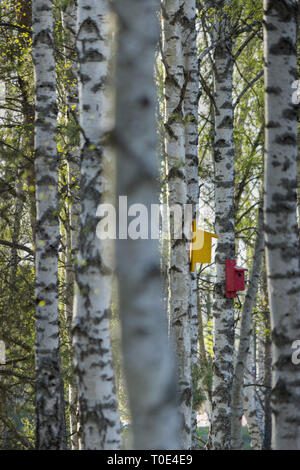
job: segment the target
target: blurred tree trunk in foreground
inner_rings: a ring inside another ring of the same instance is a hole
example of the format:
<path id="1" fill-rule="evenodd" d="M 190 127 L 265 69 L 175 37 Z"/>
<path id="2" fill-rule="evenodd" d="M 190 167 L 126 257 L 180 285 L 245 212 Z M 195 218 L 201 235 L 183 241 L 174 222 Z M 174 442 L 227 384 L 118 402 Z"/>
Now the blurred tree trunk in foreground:
<path id="1" fill-rule="evenodd" d="M 297 77 L 297 32 L 296 23 L 298 2 L 294 0 L 264 0 L 264 42 L 265 64 L 265 120 L 266 124 L 265 141 L 265 216 L 266 260 L 268 287 L 272 326 L 273 386 L 271 400 L 273 419 L 273 440 L 272 449 L 277 450 L 300 450 L 300 367 L 292 363 L 292 346 L 300 337 L 300 278 L 299 255 L 299 237 L 297 217 L 297 107 L 292 99 L 294 91 L 292 86 Z"/>
<path id="2" fill-rule="evenodd" d="M 158 240 L 129 239 L 118 239 L 117 246 L 117 258 L 119 281 L 124 363 L 133 427 L 135 449 L 176 449 L 180 447 L 176 398 L 175 371 L 168 347 L 167 328 L 164 316 Z M 155 117 L 155 103 L 154 70 L 155 50 L 158 39 L 158 24 L 156 16 L 159 8 L 159 0 L 116 0 L 115 4 L 119 25 L 116 73 L 117 86 L 116 95 L 116 127 L 114 139 L 117 150 L 117 195 L 128 197 L 128 207 L 133 204 L 143 204 L 148 208 L 147 221 L 151 210 L 151 204 L 158 204 L 158 174 L 157 135 Z M 125 218 L 127 231 L 127 213 L 122 214 Z"/>

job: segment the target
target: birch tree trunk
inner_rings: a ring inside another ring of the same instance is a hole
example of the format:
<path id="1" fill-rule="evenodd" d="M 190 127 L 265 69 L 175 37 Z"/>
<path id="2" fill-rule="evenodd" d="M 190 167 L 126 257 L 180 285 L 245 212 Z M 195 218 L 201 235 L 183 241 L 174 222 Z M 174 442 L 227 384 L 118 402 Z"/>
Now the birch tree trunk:
<path id="1" fill-rule="evenodd" d="M 300 322 L 299 318 L 300 300 L 299 241 L 297 219 L 297 108 L 292 102 L 293 83 L 297 76 L 296 45 L 297 41 L 296 28 L 297 0 L 264 0 L 265 88 L 265 120 L 266 124 L 265 143 L 265 218 L 266 255 L 267 275 L 272 327 L 273 384 L 272 397 L 273 429 L 273 449 L 300 450 L 300 368 L 292 363 L 292 343 L 300 338 Z"/>
<path id="2" fill-rule="evenodd" d="M 250 338 L 249 350 L 246 359 L 246 365 L 244 373 L 245 380 L 244 383 L 244 399 L 243 403 L 244 407 L 244 412 L 247 420 L 248 430 L 251 441 L 251 450 L 262 450 L 262 434 L 259 425 L 257 409 L 256 390 L 255 383 L 256 385 L 255 366 L 254 355 L 253 338 L 251 335 Z"/>
<path id="3" fill-rule="evenodd" d="M 71 148 L 67 156 L 68 172 L 68 192 L 71 202 L 66 230 L 66 291 L 65 300 L 66 316 L 70 348 L 72 349 L 72 326 L 75 294 L 74 290 L 75 284 L 75 261 L 77 258 L 79 242 L 80 222 L 80 197 L 79 193 L 80 177 L 80 140 L 78 135 L 78 142 L 68 142 Z M 68 48 L 64 48 L 65 57 L 71 62 L 71 68 L 70 73 L 72 86 L 66 85 L 67 111 L 66 122 L 74 122 L 73 113 L 79 119 L 78 107 L 79 103 L 78 78 L 78 62 L 76 52 L 77 5 L 75 0 L 71 0 L 62 13 L 64 32 L 65 30 L 65 44 L 68 43 Z M 72 450 L 78 450 L 80 445 L 78 431 L 79 426 L 78 407 L 78 392 L 74 377 L 69 385 L 69 418 Z"/>
<path id="4" fill-rule="evenodd" d="M 52 2 L 48 0 L 32 0 L 33 20 L 33 56 L 35 72 L 36 109 L 35 124 L 35 140 L 34 144 L 35 154 L 36 192 L 37 219 L 36 226 L 36 327 L 36 443 L 37 449 L 57 450 L 65 448 L 65 430 L 64 395 L 60 361 L 59 344 L 58 301 L 58 249 L 60 237 L 58 215 L 58 155 L 56 147 L 56 125 L 57 111 L 52 6 Z"/>
<path id="5" fill-rule="evenodd" d="M 18 78 L 21 94 L 21 102 L 24 127 L 30 130 L 22 137 L 24 149 L 26 156 L 24 163 L 24 168 L 26 176 L 26 180 L 28 187 L 35 188 L 35 170 L 34 161 L 32 153 L 32 148 L 34 148 L 34 132 L 30 129 L 33 127 L 35 116 L 34 106 L 31 102 L 28 90 L 28 85 L 30 86 L 19 73 Z M 33 25 L 32 12 L 32 0 L 19 0 L 19 9 L 17 17 L 18 24 L 28 29 L 31 29 Z M 36 238 L 36 198 L 35 191 L 29 191 L 30 211 L 29 213 L 32 233 L 32 242 L 35 246 Z M 31 39 L 28 35 L 28 46 Z"/>
<path id="6" fill-rule="evenodd" d="M 270 313 L 267 306 L 265 313 L 265 327 L 268 332 L 267 335 L 265 345 L 265 367 L 264 386 L 266 387 L 264 401 L 264 432 L 263 449 L 266 450 L 271 449 L 272 422 L 272 418 L 270 398 L 271 393 L 272 381 L 272 341 L 270 335 L 271 328 L 271 324 Z M 268 299 L 267 288 L 267 284 L 268 283 L 264 282 L 264 291 L 265 299 Z"/>
<path id="7" fill-rule="evenodd" d="M 184 97 L 185 146 L 186 175 L 187 183 L 187 203 L 192 205 L 192 217 L 194 221 L 198 216 L 199 194 L 198 159 L 198 106 L 199 90 L 198 67 L 196 20 L 196 0 L 186 0 L 183 4 L 183 15 L 181 23 L 182 27 L 182 46 L 184 62 L 184 74 L 186 86 Z M 190 320 L 191 342 L 191 360 L 192 370 L 196 372 L 199 365 L 198 356 L 198 334 L 197 287 L 198 289 L 197 277 L 194 272 L 190 272 L 190 287 L 189 306 Z M 197 410 L 193 403 L 192 418 L 192 447 L 194 448 L 198 446 L 197 435 Z M 193 384 L 194 391 L 197 384 Z"/>
<path id="8" fill-rule="evenodd" d="M 16 277 L 18 268 L 18 251 L 16 246 L 19 242 L 21 225 L 22 213 L 24 205 L 24 201 L 22 197 L 22 186 L 20 182 L 18 182 L 15 187 L 16 197 L 14 215 L 14 221 L 13 225 L 11 238 L 12 246 L 10 255 L 10 259 L 9 266 L 10 264 L 9 284 L 11 292 L 11 302 L 13 306 L 13 298 L 15 294 Z"/>
<path id="9" fill-rule="evenodd" d="M 135 449 L 174 449 L 179 448 L 175 377 L 174 365 L 168 350 L 167 328 L 163 309 L 158 240 L 118 239 L 117 250 L 124 363 L 133 427 Z M 118 195 L 127 195 L 129 205 L 137 203 L 145 205 L 150 214 L 151 204 L 158 204 L 157 136 L 155 118 L 155 92 L 153 76 L 156 44 L 158 40 L 158 25 L 156 17 L 159 7 L 159 0 L 116 0 L 115 5 L 119 23 L 116 75 L 117 79 L 117 102 L 115 140 L 117 152 Z"/>
<path id="10" fill-rule="evenodd" d="M 162 5 L 163 51 L 163 60 L 165 71 L 164 83 L 165 105 L 165 152 L 167 164 L 168 198 L 168 204 L 169 208 L 176 205 L 181 208 L 182 212 L 187 201 L 187 192 L 185 150 L 186 141 L 191 145 L 194 131 L 184 125 L 184 101 L 187 84 L 184 74 L 184 63 L 181 25 L 183 21 L 183 3 L 179 0 L 165 0 Z M 191 284 L 189 262 L 189 254 L 185 237 L 178 238 L 176 234 L 182 227 L 175 227 L 174 214 L 170 213 L 170 252 L 169 285 L 170 331 L 176 348 L 177 370 L 179 388 L 178 392 L 182 431 L 182 448 L 191 449 L 192 403 L 191 354 L 191 339 L 189 309 L 190 288 Z M 190 82 L 187 104 L 190 113 L 194 116 L 192 82 Z M 187 7 L 187 13 L 191 15 L 190 9 Z M 189 152 L 195 152 L 194 146 Z M 193 66 L 190 61 L 187 67 Z M 192 72 L 194 77 L 194 68 Z"/>
<path id="11" fill-rule="evenodd" d="M 260 324 L 262 325 L 257 325 L 256 332 L 256 342 L 254 363 L 256 374 L 256 382 L 257 384 L 255 396 L 256 404 L 256 414 L 260 431 L 262 437 L 264 433 L 264 394 L 265 390 L 263 386 L 264 385 L 265 365 L 265 360 L 264 356 L 265 352 L 265 338 L 264 323 Z"/>
<path id="12" fill-rule="evenodd" d="M 199 350 L 198 369 L 201 374 L 198 386 L 202 387 L 201 388 L 202 394 L 204 394 L 205 398 L 203 406 L 204 409 L 207 414 L 209 421 L 211 422 L 212 407 L 211 405 L 212 403 L 211 388 L 208 380 L 203 380 L 203 375 L 206 374 L 207 376 L 210 365 L 208 357 L 207 357 L 204 339 L 203 311 L 201 307 L 201 296 L 198 290 L 197 300 L 198 318 L 198 328 Z M 208 303 L 209 305 L 210 300 L 210 294 L 208 291 Z M 209 316 L 209 306 L 207 304 L 208 310 L 207 308 L 208 318 Z"/>
<path id="13" fill-rule="evenodd" d="M 80 190 L 81 210 L 78 258 L 76 268 L 76 285 L 73 325 L 73 337 L 75 372 L 77 380 L 82 444 L 85 450 L 108 449 L 118 449 L 120 445 L 120 427 L 112 363 L 112 356 L 110 340 L 110 315 L 113 269 L 110 241 L 97 239 L 96 230 L 100 218 L 96 215 L 98 206 L 102 201 L 109 182 L 103 174 L 103 167 L 108 156 L 104 141 L 106 134 L 104 130 L 105 91 L 108 80 L 109 34 L 109 8 L 107 0 L 78 0 L 78 21 L 77 44 L 80 65 L 79 76 L 80 124 L 82 130 L 81 143 L 81 171 Z"/>
<path id="14" fill-rule="evenodd" d="M 214 368 L 212 402 L 212 423 L 211 440 L 213 449 L 229 449 L 231 445 L 231 400 L 233 373 L 234 343 L 234 318 L 233 299 L 226 298 L 225 260 L 235 259 L 234 208 L 234 155 L 233 132 L 232 81 L 233 66 L 232 59 L 232 43 L 230 38 L 224 38 L 230 26 L 229 20 L 223 10 L 224 2 L 220 6 L 216 7 L 215 40 L 223 40 L 216 46 L 214 55 L 215 67 L 215 101 L 216 105 L 215 118 L 214 158 L 215 164 L 215 229 L 219 237 L 216 252 L 216 279 L 214 301 Z"/>
<path id="15" fill-rule="evenodd" d="M 261 270 L 264 252 L 263 212 L 261 207 L 259 212 L 258 223 L 258 229 L 254 253 L 253 264 L 249 281 L 247 292 L 243 306 L 239 345 L 234 372 L 232 392 L 232 448 L 238 450 L 243 448 L 242 424 L 243 408 L 243 388 L 245 372 L 245 366 L 249 352 L 251 332 L 253 328 L 252 311 L 255 305 L 259 279 Z"/>

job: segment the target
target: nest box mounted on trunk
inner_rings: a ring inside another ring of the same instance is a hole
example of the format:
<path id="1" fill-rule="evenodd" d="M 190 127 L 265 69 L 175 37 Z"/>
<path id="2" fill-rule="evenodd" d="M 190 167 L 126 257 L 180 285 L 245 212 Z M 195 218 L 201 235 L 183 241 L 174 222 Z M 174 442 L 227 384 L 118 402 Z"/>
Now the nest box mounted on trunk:
<path id="1" fill-rule="evenodd" d="M 191 271 L 193 272 L 195 271 L 196 263 L 200 263 L 202 264 L 207 263 L 211 263 L 212 238 L 219 238 L 219 236 L 202 230 L 197 230 L 196 225 L 196 221 L 193 221 L 192 227 L 194 236 L 192 241 L 190 257 L 191 261 Z"/>
<path id="2" fill-rule="evenodd" d="M 241 291 L 245 290 L 245 274 L 246 268 L 238 267 L 235 260 L 226 260 L 226 298 L 235 298 L 237 295 L 237 291 Z"/>

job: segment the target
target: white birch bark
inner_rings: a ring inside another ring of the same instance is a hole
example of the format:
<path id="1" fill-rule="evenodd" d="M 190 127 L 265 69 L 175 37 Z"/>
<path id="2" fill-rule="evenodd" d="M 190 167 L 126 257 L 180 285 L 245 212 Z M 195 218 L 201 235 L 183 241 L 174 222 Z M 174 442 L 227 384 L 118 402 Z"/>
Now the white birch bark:
<path id="1" fill-rule="evenodd" d="M 72 201 L 69 217 L 69 233 L 67 234 L 66 253 L 66 313 L 68 329 L 68 339 L 72 350 L 72 329 L 75 294 L 75 262 L 77 258 L 79 242 L 80 224 L 80 208 L 77 185 L 79 182 L 80 168 L 78 159 L 79 153 L 77 150 L 68 157 L 68 175 L 70 196 Z M 69 413 L 71 441 L 71 446 L 72 450 L 78 450 L 80 446 L 78 428 L 79 428 L 78 405 L 78 392 L 75 377 L 69 385 Z"/>
<path id="2" fill-rule="evenodd" d="M 32 156 L 32 149 L 34 146 L 34 133 L 29 132 L 22 135 L 22 145 L 27 158 L 24 161 L 24 172 L 26 175 L 26 182 L 29 187 L 35 188 L 35 173 L 34 162 Z M 23 122 L 25 127 L 31 128 L 34 124 L 35 112 L 35 107 L 31 102 L 31 98 L 28 92 L 28 86 L 27 81 L 22 78 L 21 74 L 18 74 L 18 79 L 21 95 L 21 103 L 23 118 Z M 33 25 L 32 4 L 31 0 L 19 0 L 19 7 L 17 15 L 17 20 L 19 25 L 31 30 Z M 36 196 L 35 191 L 29 191 L 29 199 L 30 203 L 29 212 L 32 234 L 32 240 L 33 246 L 35 246 L 36 238 Z M 32 38 L 28 36 L 27 44 L 29 45 Z M 18 58 L 18 64 L 22 62 L 21 58 Z"/>
<path id="3" fill-rule="evenodd" d="M 80 222 L 80 200 L 79 195 L 80 173 L 80 162 L 79 135 L 78 142 L 73 142 L 67 157 L 68 171 L 68 194 L 71 200 L 68 222 L 66 230 L 66 285 L 65 304 L 69 343 L 72 350 L 72 324 L 74 305 L 75 265 L 75 261 L 77 258 L 79 242 Z M 65 57 L 71 62 L 71 68 L 72 86 L 66 85 L 67 110 L 66 121 L 72 121 L 72 113 L 74 113 L 77 119 L 79 117 L 78 108 L 79 102 L 77 77 L 78 67 L 78 62 L 76 52 L 77 5 L 76 0 L 71 0 L 63 11 L 62 14 L 63 25 L 65 33 L 65 44 L 68 43 L 68 48 L 64 48 Z M 79 425 L 78 414 L 78 392 L 74 377 L 69 385 L 69 415 L 71 450 L 78 450 L 80 445 L 78 430 Z M 77 83 L 74 87 L 74 79 Z"/>
<path id="4" fill-rule="evenodd" d="M 194 221 L 198 216 L 197 212 L 199 201 L 198 153 L 198 106 L 199 90 L 198 67 L 197 42 L 196 21 L 196 0 L 186 0 L 183 4 L 183 15 L 181 20 L 182 32 L 182 45 L 184 64 L 184 74 L 186 86 L 184 97 L 185 146 L 186 179 L 187 181 L 187 203 L 192 205 L 192 217 Z M 189 307 L 190 321 L 191 343 L 191 362 L 192 370 L 196 371 L 199 366 L 198 349 L 198 315 L 197 306 L 198 302 L 197 289 L 198 288 L 197 277 L 194 272 L 190 272 L 190 286 Z M 198 444 L 197 437 L 197 410 L 193 404 L 192 417 L 192 447 L 196 448 Z M 197 384 L 193 384 L 193 389 L 196 385 Z"/>
<path id="5" fill-rule="evenodd" d="M 110 338 L 110 312 L 113 270 L 110 244 L 99 240 L 95 232 L 100 218 L 95 214 L 108 184 L 102 171 L 107 155 L 104 140 L 106 135 L 103 119 L 106 98 L 105 93 L 108 78 L 109 36 L 109 6 L 107 0 L 78 0 L 78 20 L 77 45 L 79 60 L 79 90 L 81 138 L 81 169 L 80 192 L 81 207 L 79 249 L 76 270 L 76 285 L 73 326 L 74 359 L 78 390 L 81 440 L 85 450 L 108 449 L 118 449 L 120 445 L 120 428 L 112 362 Z"/>
<path id="6" fill-rule="evenodd" d="M 264 401 L 264 430 L 263 449 L 267 450 L 271 449 L 272 419 L 272 416 L 270 403 L 270 399 L 272 383 L 272 340 L 268 332 L 265 344 L 265 367 L 264 386 L 266 387 Z M 267 306 L 265 314 L 265 328 L 270 332 L 271 328 L 270 319 L 270 313 L 268 307 L 268 301 L 266 300 L 266 304 Z M 267 283 L 264 278 L 264 285 L 263 291 L 265 298 L 268 299 L 267 288 Z M 264 271 L 264 277 L 265 279 L 265 269 Z"/>
<path id="7" fill-rule="evenodd" d="M 243 448 L 242 426 L 243 406 L 243 388 L 245 372 L 245 366 L 249 352 L 251 332 L 253 328 L 252 311 L 255 305 L 259 279 L 261 270 L 264 251 L 263 213 L 262 207 L 259 212 L 258 223 L 258 229 L 254 253 L 253 262 L 249 283 L 245 300 L 243 305 L 239 344 L 234 372 L 232 392 L 232 448 L 238 450 Z"/>
<path id="8" fill-rule="evenodd" d="M 204 329 L 203 320 L 205 319 L 204 310 L 201 306 L 201 296 L 198 290 L 197 298 L 198 320 L 198 330 L 199 350 L 198 371 L 200 371 L 202 377 L 203 371 L 207 373 L 209 366 L 209 362 L 206 351 L 204 339 Z M 206 413 L 210 422 L 211 422 L 212 407 L 212 403 L 211 388 L 207 382 L 200 377 L 198 385 L 201 389 L 202 393 L 204 393 L 205 398 L 204 402 L 202 406 Z M 208 303 L 210 303 L 210 294 L 208 291 Z M 196 439 L 194 439 L 195 444 L 196 443 Z M 207 310 L 208 315 L 209 317 L 209 312 Z M 197 279 L 197 280 L 199 284 L 199 280 Z M 209 310 L 209 305 L 208 306 L 208 309 Z M 194 447 L 197 448 L 197 446 Z"/>
<path id="9" fill-rule="evenodd" d="M 194 221 L 198 217 L 197 210 L 199 202 L 198 152 L 198 105 L 199 91 L 198 68 L 197 46 L 196 42 L 197 38 L 195 21 L 196 17 L 196 4 L 195 0 L 188 0 L 184 2 L 182 22 L 182 33 L 184 64 L 184 73 L 186 84 L 184 99 L 185 146 L 186 179 L 187 181 L 187 203 L 192 205 L 193 212 L 192 216 Z M 191 272 L 191 284 L 190 305 L 189 305 L 191 320 L 191 339 L 192 361 L 195 366 L 198 358 L 197 349 L 198 336 L 197 303 L 197 279 L 196 274 Z"/>
<path id="10" fill-rule="evenodd" d="M 216 265 L 216 279 L 214 299 L 214 317 L 213 321 L 214 349 L 214 367 L 212 401 L 212 421 L 211 440 L 213 449 L 229 449 L 231 445 L 231 400 L 233 373 L 234 345 L 234 318 L 233 299 L 226 298 L 225 260 L 235 259 L 234 208 L 234 154 L 233 131 L 232 80 L 233 67 L 231 49 L 232 51 L 232 43 L 230 38 L 224 38 L 230 26 L 229 20 L 223 8 L 223 3 L 215 9 L 216 14 L 214 40 L 223 40 L 215 48 L 214 55 L 215 93 L 214 97 L 216 105 L 215 116 L 215 131 L 214 150 L 215 172 L 215 230 L 219 237 L 217 245 L 215 261 Z"/>
<path id="11" fill-rule="evenodd" d="M 265 335 L 263 329 L 265 325 L 257 325 L 256 332 L 256 354 L 254 359 L 256 370 L 256 382 L 258 385 L 256 388 L 255 398 L 256 402 L 256 412 L 258 423 L 262 437 L 264 433 L 264 410 L 263 406 L 264 398 L 264 394 L 265 390 L 263 386 L 264 385 L 265 365 L 265 360 L 264 356 L 265 352 Z"/>
<path id="12" fill-rule="evenodd" d="M 189 128 L 185 135 L 184 114 L 184 101 L 187 83 L 184 74 L 184 62 L 182 38 L 182 26 L 184 3 L 179 0 L 165 0 L 162 5 L 163 53 L 163 60 L 165 71 L 164 84 L 165 106 L 165 152 L 167 164 L 168 198 L 169 207 L 176 205 L 182 208 L 183 214 L 183 205 L 187 203 L 187 190 L 185 160 L 185 149 L 186 137 L 190 144 Z M 191 339 L 189 315 L 189 298 L 191 281 L 190 279 L 189 254 L 185 237 L 176 238 L 173 214 L 171 212 L 170 221 L 170 252 L 169 285 L 170 331 L 176 348 L 177 370 L 179 388 L 178 392 L 180 412 L 182 425 L 182 448 L 191 449 L 192 402 L 191 353 Z M 192 97 L 190 93 L 188 107 L 192 106 Z"/>
<path id="13" fill-rule="evenodd" d="M 36 200 L 37 211 L 36 232 L 36 383 L 36 443 L 37 449 L 59 450 L 65 448 L 65 426 L 63 385 L 60 364 L 59 341 L 58 306 L 58 250 L 60 235 L 58 217 L 58 155 L 56 147 L 56 125 L 57 111 L 53 27 L 52 4 L 51 0 L 32 0 L 33 22 L 33 55 L 35 74 L 36 107 L 35 126 L 35 142 Z"/>
<path id="14" fill-rule="evenodd" d="M 265 141 L 265 215 L 266 261 L 269 297 L 272 326 L 273 385 L 272 394 L 273 430 L 273 450 L 300 450 L 300 367 L 292 363 L 292 343 L 300 338 L 300 322 L 299 317 L 300 301 L 299 241 L 297 219 L 297 107 L 292 101 L 293 89 L 292 84 L 297 77 L 296 47 L 297 41 L 296 28 L 297 0 L 264 0 L 265 107 L 265 120 L 266 124 Z"/>
<path id="15" fill-rule="evenodd" d="M 254 371 L 254 364 L 255 366 L 254 357 L 253 336 L 250 336 L 249 340 L 250 340 L 248 353 L 246 359 L 246 364 L 244 372 L 244 398 L 243 405 L 245 416 L 247 420 L 248 430 L 251 442 L 251 450 L 262 450 L 262 434 L 259 425 L 257 409 L 256 392 L 256 379 Z"/>
<path id="16" fill-rule="evenodd" d="M 175 369 L 168 350 L 167 327 L 163 309 L 158 240 L 128 239 L 118 239 L 117 250 L 124 363 L 133 427 L 134 449 L 179 449 L 178 422 L 176 403 Z M 128 196 L 128 206 L 135 203 L 144 204 L 150 213 L 151 204 L 158 204 L 157 136 L 155 118 L 155 91 L 153 75 L 154 70 L 155 50 L 158 39 L 158 23 L 156 17 L 159 7 L 159 0 L 115 0 L 115 6 L 118 17 L 119 27 L 116 74 L 117 84 L 117 101 L 115 140 L 117 156 L 118 194 Z"/>

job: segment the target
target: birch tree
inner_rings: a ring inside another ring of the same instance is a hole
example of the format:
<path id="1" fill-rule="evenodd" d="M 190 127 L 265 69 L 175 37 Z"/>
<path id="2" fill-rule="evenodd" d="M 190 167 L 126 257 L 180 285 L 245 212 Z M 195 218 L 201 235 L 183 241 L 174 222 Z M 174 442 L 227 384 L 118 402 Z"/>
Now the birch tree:
<path id="1" fill-rule="evenodd" d="M 174 365 L 168 350 L 167 327 L 164 315 L 158 245 L 158 240 L 127 239 L 127 231 L 117 243 L 117 252 L 124 363 L 133 427 L 135 449 L 174 449 L 179 448 L 175 377 Z M 146 206 L 150 215 L 151 204 L 158 204 L 157 139 L 155 117 L 155 92 L 153 76 L 156 44 L 158 40 L 158 24 L 156 16 L 159 8 L 159 0 L 116 0 L 115 5 L 119 26 L 117 50 L 116 78 L 117 82 L 116 93 L 116 127 L 114 137 L 117 150 L 117 168 L 118 182 L 117 195 L 128 196 L 128 206 L 139 203 Z"/>
<path id="2" fill-rule="evenodd" d="M 297 220 L 297 109 L 292 100 L 294 90 L 292 86 L 297 76 L 296 46 L 297 42 L 296 28 L 297 0 L 264 0 L 264 43 L 265 65 L 265 120 L 266 124 L 265 141 L 265 211 L 264 217 L 266 244 L 266 261 L 269 297 L 272 326 L 273 385 L 272 396 L 273 428 L 273 449 L 295 450 L 300 448 L 300 368 L 292 363 L 292 343 L 300 338 L 300 323 L 299 318 L 300 302 L 299 240 Z"/>
<path id="3" fill-rule="evenodd" d="M 75 140 L 69 143 L 70 148 L 67 156 L 68 174 L 68 195 L 71 200 L 66 229 L 66 282 L 65 305 L 69 345 L 72 350 L 72 322 L 74 306 L 75 264 L 78 252 L 80 224 L 80 197 L 79 193 L 80 177 L 80 160 L 79 135 Z M 79 116 L 78 109 L 79 100 L 78 79 L 78 61 L 76 51 L 77 6 L 76 1 L 71 0 L 66 6 L 62 13 L 62 17 L 65 34 L 65 44 L 64 51 L 66 59 L 71 64 L 70 69 L 70 74 L 71 80 L 68 80 L 66 88 L 66 97 L 67 105 L 66 122 L 75 126 Z M 69 405 L 71 444 L 72 450 L 78 450 L 79 446 L 78 425 L 78 393 L 74 377 L 69 385 Z"/>
<path id="4" fill-rule="evenodd" d="M 256 384 L 256 372 L 254 356 L 254 348 L 253 333 L 250 337 L 250 342 L 249 349 L 246 360 L 246 364 L 244 378 L 244 390 L 243 405 L 244 413 L 247 421 L 248 433 L 249 431 L 251 450 L 262 450 L 262 431 L 260 427 L 256 395 L 257 395 Z"/>
<path id="5" fill-rule="evenodd" d="M 257 386 L 256 386 L 254 395 L 256 404 L 256 415 L 261 436 L 265 435 L 264 434 L 264 412 L 265 412 L 263 403 L 264 399 L 265 387 L 261 387 L 264 385 L 265 367 L 265 336 L 264 321 L 256 325 L 254 341 L 255 339 L 255 354 L 253 354 L 253 361 L 255 369 L 255 377 Z"/>
<path id="6" fill-rule="evenodd" d="M 235 366 L 234 373 L 232 393 L 232 448 L 236 450 L 243 448 L 242 424 L 243 408 L 243 390 L 244 378 L 246 374 L 247 361 L 250 345 L 250 339 L 253 327 L 252 312 L 255 305 L 259 279 L 262 265 L 264 250 L 263 214 L 262 206 L 259 212 L 258 226 L 258 230 L 254 252 L 253 263 L 246 296 L 243 306 L 239 344 Z M 248 403 L 250 401 L 248 396 Z"/>
<path id="7" fill-rule="evenodd" d="M 214 369 L 212 399 L 212 428 L 211 432 L 212 448 L 217 449 L 229 449 L 231 445 L 231 398 L 233 374 L 234 334 L 234 318 L 233 299 L 226 298 L 225 260 L 235 259 L 235 240 L 234 227 L 235 223 L 234 198 L 234 154 L 233 131 L 232 80 L 233 69 L 232 52 L 232 41 L 229 34 L 230 28 L 230 20 L 224 8 L 228 6 L 230 2 L 216 2 L 215 11 L 216 17 L 214 25 L 214 40 L 218 42 L 214 50 L 214 77 L 215 125 L 214 148 L 215 182 L 215 230 L 219 237 L 216 250 L 216 278 L 214 298 Z"/>
<path id="8" fill-rule="evenodd" d="M 196 22 L 196 0 L 188 0 L 183 3 L 183 15 L 181 23 L 182 27 L 182 47 L 184 63 L 184 74 L 186 86 L 184 96 L 185 149 L 186 178 L 187 182 L 187 203 L 192 205 L 192 217 L 195 221 L 198 217 L 199 188 L 198 165 L 198 106 L 199 90 L 198 67 L 197 41 Z M 197 288 L 198 286 L 196 273 L 190 272 L 190 288 L 189 305 L 190 321 L 191 343 L 191 361 L 192 371 L 196 372 L 198 365 L 198 331 Z M 193 411 L 191 424 L 192 430 L 192 447 L 197 447 L 197 411 L 193 405 Z M 193 384 L 193 389 L 196 385 L 197 384 Z"/>
<path id="9" fill-rule="evenodd" d="M 36 192 L 37 217 L 36 224 L 36 261 L 35 265 L 36 285 L 36 443 L 37 449 L 59 450 L 65 448 L 65 426 L 63 384 L 61 373 L 59 346 L 58 301 L 58 249 L 60 237 L 58 217 L 58 155 L 56 147 L 56 125 L 57 111 L 53 29 L 52 2 L 48 0 L 32 0 L 33 20 L 33 55 L 35 74 L 36 109 L 34 146 L 35 154 Z"/>
<path id="10" fill-rule="evenodd" d="M 183 36 L 182 32 L 183 16 L 183 3 L 179 0 L 165 0 L 162 5 L 162 14 L 163 60 L 165 72 L 164 82 L 165 114 L 164 124 L 165 130 L 165 151 L 167 166 L 168 203 L 169 208 L 176 206 L 181 208 L 183 215 L 183 207 L 187 202 L 187 193 L 185 145 L 187 140 L 189 147 L 190 154 L 194 155 L 195 150 L 193 141 L 194 131 L 190 126 L 185 129 L 184 120 L 184 99 L 188 80 L 185 80 L 184 71 Z M 191 337 L 189 315 L 190 274 L 189 263 L 189 254 L 187 248 L 187 241 L 184 236 L 178 236 L 178 232 L 183 228 L 174 222 L 174 214 L 170 213 L 170 251 L 169 286 L 170 330 L 176 348 L 177 370 L 179 388 L 178 392 L 180 412 L 182 424 L 182 445 L 184 449 L 191 449 L 192 403 L 191 353 Z M 193 107 L 194 101 L 193 84 L 190 80 L 187 99 L 188 115 L 194 117 L 195 111 Z M 195 70 L 191 59 L 187 65 L 194 77 Z M 191 16 L 190 6 L 186 7 L 186 14 Z M 189 24 L 185 29 L 185 41 L 188 35 Z M 191 186 L 191 197 L 194 196 Z"/>
<path id="11" fill-rule="evenodd" d="M 108 80 L 109 34 L 109 6 L 107 0 L 78 0 L 78 18 L 77 45 L 79 60 L 79 92 L 81 139 L 81 166 L 80 191 L 81 211 L 78 258 L 76 268 L 76 285 L 73 326 L 73 336 L 75 371 L 77 380 L 79 405 L 80 429 L 82 444 L 85 450 L 108 449 L 117 449 L 120 445 L 120 428 L 112 362 L 110 338 L 110 315 L 113 269 L 110 245 L 97 237 L 96 231 L 99 220 L 97 209 L 110 183 L 103 173 L 103 167 L 108 156 L 105 145 L 106 135 L 103 116 L 106 104 L 106 88 Z"/>
<path id="12" fill-rule="evenodd" d="M 270 332 L 271 330 L 270 317 L 270 313 L 268 307 L 267 282 L 265 278 L 265 268 L 263 274 L 263 290 L 267 305 L 265 309 L 264 319 L 265 323 L 265 328 L 267 332 L 265 343 L 265 369 L 264 384 L 266 388 L 265 392 L 264 401 L 264 430 L 263 449 L 267 450 L 271 449 L 272 419 L 272 416 L 270 403 L 270 399 L 272 383 L 272 355 L 271 351 L 272 343 Z"/>
<path id="13" fill-rule="evenodd" d="M 24 118 L 24 125 L 27 129 L 31 129 L 31 125 L 33 127 L 35 111 L 32 103 L 30 99 L 30 95 L 28 90 L 31 85 L 29 77 L 26 81 L 24 76 L 18 73 L 18 80 L 22 101 L 22 111 Z M 34 147 L 34 132 L 28 131 L 23 137 L 26 155 L 25 164 L 26 178 L 28 187 L 35 188 L 35 171 L 34 162 L 32 156 L 32 151 Z M 32 4 L 31 0 L 20 0 L 17 15 L 18 24 L 27 31 L 31 29 L 33 25 L 32 12 Z M 35 244 L 36 238 L 36 204 L 35 191 L 29 191 L 30 207 L 30 218 L 33 244 Z M 26 41 L 29 46 L 31 39 L 28 34 L 28 39 L 26 36 Z M 21 66 L 21 60 L 18 65 Z"/>

